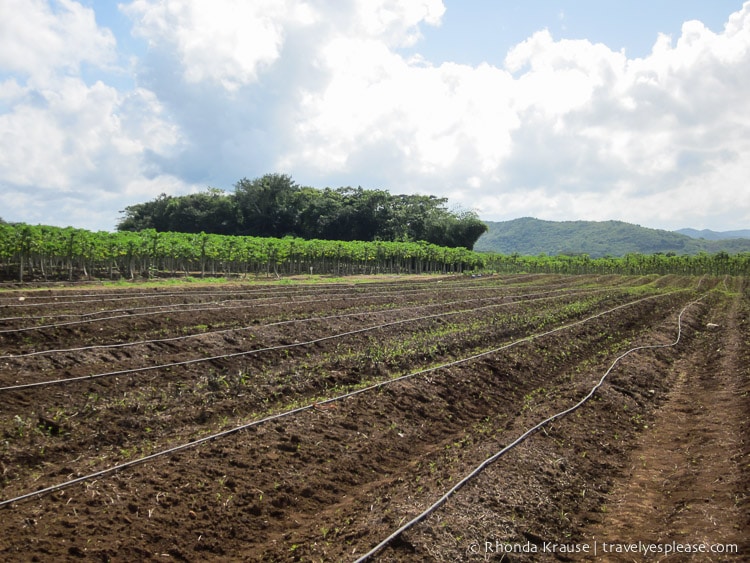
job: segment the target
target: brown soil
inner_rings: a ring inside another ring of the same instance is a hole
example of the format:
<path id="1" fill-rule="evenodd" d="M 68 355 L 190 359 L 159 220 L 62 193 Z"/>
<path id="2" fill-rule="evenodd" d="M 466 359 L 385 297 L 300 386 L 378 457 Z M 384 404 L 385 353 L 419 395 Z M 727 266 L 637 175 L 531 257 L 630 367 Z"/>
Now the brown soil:
<path id="1" fill-rule="evenodd" d="M 580 555 L 539 553 L 546 543 L 626 542 L 738 544 L 739 554 L 664 561 L 741 561 L 748 553 L 748 386 L 750 301 L 746 279 L 517 276 L 470 279 L 455 277 L 312 286 L 278 284 L 110 289 L 41 289 L 0 293 L 0 393 L 0 464 L 3 500 L 81 478 L 80 482 L 1 506 L 0 553 L 5 560 L 353 561 L 433 503 L 477 465 L 539 421 L 576 403 L 598 381 L 617 356 L 634 346 L 674 342 L 679 310 L 700 295 L 703 301 L 686 308 L 679 345 L 640 351 L 623 358 L 591 401 L 572 414 L 549 425 L 482 472 L 433 513 L 375 556 L 382 561 L 502 560 L 507 561 L 580 560 Z M 265 421 L 182 450 L 90 478 L 95 473 L 260 420 Z M 406 373 L 412 375 L 334 402 L 326 400 Z M 525 547 L 528 553 L 496 553 L 504 544 Z M 13 389 L 16 385 L 59 380 L 56 384 Z"/>
<path id="2" fill-rule="evenodd" d="M 737 295 L 713 309 L 708 319 L 712 323 L 696 342 L 693 351 L 678 360 L 673 369 L 673 384 L 666 403 L 657 413 L 654 424 L 640 437 L 636 451 L 631 456 L 625 479 L 619 482 L 609 498 L 606 515 L 587 531 L 591 538 L 612 541 L 639 539 L 647 543 L 692 545 L 737 544 L 742 555 L 735 560 L 749 557 L 750 503 L 747 493 L 750 445 L 750 388 L 749 319 L 746 296 Z M 661 561 L 721 561 L 734 559 L 721 554 L 699 553 L 654 557 Z M 633 559 L 617 554 L 611 560 L 628 561 Z"/>

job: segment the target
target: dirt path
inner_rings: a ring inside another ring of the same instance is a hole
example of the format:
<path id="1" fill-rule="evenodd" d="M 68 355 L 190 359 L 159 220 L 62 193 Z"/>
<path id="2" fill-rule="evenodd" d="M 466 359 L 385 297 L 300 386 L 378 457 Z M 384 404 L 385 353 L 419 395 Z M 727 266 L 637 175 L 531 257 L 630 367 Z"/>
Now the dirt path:
<path id="1" fill-rule="evenodd" d="M 741 295 L 737 295 L 724 307 L 716 311 L 707 328 L 698 339 L 693 353 L 674 364 L 675 383 L 664 406 L 659 410 L 654 424 L 644 432 L 635 451 L 631 454 L 629 472 L 608 497 L 604 519 L 584 534 L 592 541 L 620 543 L 640 542 L 655 544 L 703 545 L 725 551 L 724 544 L 738 544 L 739 555 L 711 553 L 654 554 L 647 558 L 634 559 L 632 554 L 608 554 L 608 561 L 650 560 L 659 561 L 739 561 L 750 554 L 750 543 L 747 536 L 750 505 L 747 495 L 750 425 L 748 336 L 750 332 L 747 305 Z"/>

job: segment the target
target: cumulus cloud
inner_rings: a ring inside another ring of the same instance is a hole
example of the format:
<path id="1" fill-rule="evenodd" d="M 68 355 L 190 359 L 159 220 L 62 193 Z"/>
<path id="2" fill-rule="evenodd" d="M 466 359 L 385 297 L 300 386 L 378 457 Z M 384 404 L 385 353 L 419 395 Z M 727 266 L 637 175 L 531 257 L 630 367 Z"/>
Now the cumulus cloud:
<path id="1" fill-rule="evenodd" d="M 414 0 L 410 1 L 398 0 L 354 0 L 345 29 L 345 34 L 351 37 L 365 37 L 382 41 L 392 47 L 402 47 L 414 45 L 422 36 L 419 27 L 422 22 L 431 25 L 439 25 L 442 17 L 445 12 L 445 7 L 441 0 Z"/>
<path id="2" fill-rule="evenodd" d="M 243 176 L 277 169 L 300 176 L 310 173 L 309 183 L 320 179 L 327 169 L 335 174 L 341 167 L 323 163 L 337 158 L 337 151 L 329 146 L 319 168 L 311 169 L 288 157 L 289 151 L 296 151 L 305 120 L 316 119 L 304 108 L 316 102 L 317 93 L 344 72 L 357 71 L 371 62 L 378 66 L 399 63 L 400 57 L 391 57 L 393 49 L 411 45 L 421 36 L 420 25 L 438 25 L 445 8 L 440 0 L 361 0 L 333 3 L 322 0 L 248 3 L 237 0 L 224 0 L 210 4 L 210 13 L 203 13 L 205 2 L 186 1 L 178 5 L 164 0 L 135 0 L 121 9 L 133 19 L 135 34 L 149 41 L 150 51 L 139 67 L 139 80 L 169 105 L 171 114 L 189 141 L 183 154 L 168 164 L 176 175 L 189 175 L 225 187 Z M 354 51 L 346 70 L 338 62 L 328 63 L 327 58 L 346 57 L 348 49 Z M 341 82 L 332 88 L 347 96 L 351 86 Z M 355 110 L 363 120 L 379 119 L 377 115 L 369 116 Z M 363 177 L 359 183 L 367 183 L 369 178 Z M 340 136 L 335 142 L 348 142 Z"/>
<path id="3" fill-rule="evenodd" d="M 116 40 L 111 32 L 96 25 L 94 12 L 70 0 L 57 0 L 51 4 L 43 0 L 4 0 L 2 14 L 0 18 L 0 68 L 7 72 L 15 72 L 40 78 L 60 70 L 77 71 L 81 64 L 107 65 L 114 62 Z"/>
<path id="4" fill-rule="evenodd" d="M 352 163 L 364 160 L 363 155 L 371 153 L 373 146 L 387 142 L 399 156 L 399 172 L 416 177 L 426 177 L 451 171 L 465 174 L 492 173 L 511 149 L 510 132 L 520 124 L 511 106 L 509 95 L 512 79 L 507 72 L 484 65 L 475 69 L 461 65 L 447 64 L 436 67 L 404 59 L 375 42 L 355 39 L 340 39 L 321 52 L 319 61 L 329 69 L 331 77 L 325 90 L 304 92 L 301 100 L 295 147 L 284 158 L 288 166 L 312 170 L 319 167 L 330 170 L 339 168 L 353 172 Z M 388 168 L 388 162 L 372 162 L 374 168 Z"/>
<path id="5" fill-rule="evenodd" d="M 606 73 L 609 79 L 593 92 L 589 104 L 565 116 L 568 127 L 588 161 L 577 169 L 593 178 L 609 179 L 608 185 L 618 184 L 642 217 L 663 223 L 668 214 L 673 225 L 681 217 L 699 216 L 707 211 L 716 209 L 715 205 L 699 205 L 719 193 L 743 193 L 750 147 L 750 111 L 742 101 L 750 92 L 750 80 L 742 70 L 750 64 L 750 3 L 743 10 L 733 16 L 722 34 L 714 34 L 699 22 L 688 22 L 683 25 L 682 34 L 675 44 L 664 35 L 658 39 L 650 56 L 643 59 L 615 61 Z M 604 191 L 601 198 L 603 209 L 617 216 L 625 216 L 628 208 L 618 208 L 608 203 L 608 192 Z M 585 177 L 580 179 L 579 185 L 590 192 L 599 186 L 587 182 Z M 744 221 L 748 221 L 750 209 L 743 207 Z M 555 187 L 554 181 L 549 181 L 550 190 Z"/>
<path id="6" fill-rule="evenodd" d="M 185 81 L 194 83 L 206 80 L 216 81 L 231 92 L 243 85 L 256 82 L 263 69 L 270 66 L 279 59 L 286 33 L 298 27 L 313 24 L 318 17 L 315 11 L 308 3 L 288 0 L 257 0 L 253 2 L 238 0 L 190 1 L 177 3 L 158 0 L 137 0 L 123 7 L 123 11 L 135 20 L 135 30 L 138 35 L 147 39 L 153 48 L 166 48 L 175 50 L 182 65 Z"/>
<path id="7" fill-rule="evenodd" d="M 310 40 L 323 44 L 338 36 L 374 39 L 390 47 L 413 46 L 421 37 L 418 24 L 438 25 L 445 10 L 441 0 L 358 0 L 332 3 L 321 0 L 258 0 L 251 2 L 240 0 L 215 0 L 211 2 L 192 0 L 177 3 L 164 0 L 135 0 L 122 6 L 122 10 L 134 20 L 135 34 L 148 40 L 153 49 L 172 49 L 181 63 L 184 78 L 189 82 L 215 81 L 231 92 L 260 80 L 262 74 L 280 60 L 287 37 L 314 27 L 319 34 Z"/>
<path id="8" fill-rule="evenodd" d="M 38 186 L 61 191 L 71 191 L 86 175 L 102 171 L 104 160 L 114 161 L 142 154 L 146 151 L 159 152 L 170 148 L 176 141 L 175 131 L 158 120 L 159 103 L 147 92 L 138 90 L 122 96 L 114 89 L 98 81 L 89 87 L 77 78 L 63 77 L 56 80 L 54 89 L 29 89 L 21 99 L 16 98 L 12 111 L 0 116 L 0 127 L 5 133 L 0 141 L 0 172 L 5 180 L 18 185 Z M 100 188 L 106 190 L 112 188 L 104 184 Z"/>
<path id="9" fill-rule="evenodd" d="M 171 154 L 180 144 L 180 130 L 163 117 L 163 106 L 151 91 L 140 88 L 122 93 L 98 79 L 89 85 L 82 79 L 82 65 L 91 65 L 107 70 L 114 64 L 116 43 L 110 31 L 97 27 L 93 11 L 68 0 L 49 3 L 36 1 L 18 3 L 0 23 L 0 70 L 15 74 L 0 83 L 0 188 L 4 203 L 4 218 L 51 224 L 72 224 L 101 228 L 112 228 L 117 217 L 116 211 L 139 200 L 127 196 L 152 197 L 163 191 L 188 188 L 186 183 L 150 169 L 149 160 L 155 156 Z"/>
<path id="10" fill-rule="evenodd" d="M 340 171 L 356 177 L 361 167 L 382 171 L 374 177 L 426 192 L 459 195 L 464 205 L 478 208 L 483 217 L 501 219 L 530 214 L 550 218 L 622 219 L 675 227 L 700 223 L 705 212 L 719 212 L 716 204 L 698 208 L 695 202 L 708 200 L 705 193 L 742 190 L 743 200 L 750 203 L 750 195 L 745 185 L 750 159 L 749 108 L 743 101 L 750 93 L 750 79 L 744 69 L 750 66 L 750 3 L 731 16 L 723 33 L 714 33 L 698 21 L 686 22 L 676 43 L 666 36 L 657 37 L 650 56 L 630 60 L 624 54 L 585 40 L 555 40 L 547 30 L 540 31 L 509 51 L 503 67 L 445 64 L 434 66 L 420 59 L 406 60 L 384 40 L 338 36 L 318 50 L 316 61 L 331 77 L 324 88 L 303 92 L 294 145 L 289 147 L 282 161 L 285 167 L 325 175 Z M 750 221 L 750 204 L 735 201 L 734 216 L 738 221 Z"/>

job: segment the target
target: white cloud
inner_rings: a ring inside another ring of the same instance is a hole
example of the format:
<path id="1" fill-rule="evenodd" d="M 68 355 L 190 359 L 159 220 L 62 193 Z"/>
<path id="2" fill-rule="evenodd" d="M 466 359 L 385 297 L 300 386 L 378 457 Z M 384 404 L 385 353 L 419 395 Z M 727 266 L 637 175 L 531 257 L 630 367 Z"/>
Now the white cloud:
<path id="1" fill-rule="evenodd" d="M 514 83 L 514 106 L 520 112 L 529 110 L 553 118 L 583 107 L 590 101 L 595 90 L 609 85 L 617 78 L 616 73 L 624 66 L 626 59 L 622 53 L 613 52 L 603 44 L 592 44 L 585 40 L 567 40 L 555 41 L 547 30 L 537 33 L 511 50 L 505 58 L 505 68 L 516 76 Z"/>
<path id="2" fill-rule="evenodd" d="M 279 59 L 285 36 L 289 29 L 312 24 L 317 18 L 315 11 L 308 3 L 285 0 L 256 0 L 252 2 L 241 0 L 226 0 L 173 2 L 162 0 L 135 0 L 121 9 L 135 20 L 136 33 L 147 39 L 153 48 L 175 48 L 183 67 L 185 79 L 193 83 L 209 80 L 217 82 L 230 91 L 257 81 L 261 72 Z"/>
<path id="3" fill-rule="evenodd" d="M 340 37 L 320 51 L 318 63 L 329 72 L 329 80 L 324 90 L 304 92 L 295 135 L 296 145 L 284 158 L 281 166 L 311 170 L 319 167 L 328 170 L 344 169 L 354 172 L 351 162 L 362 161 L 375 145 L 386 142 L 399 154 L 404 173 L 420 176 L 441 174 L 448 170 L 464 170 L 466 174 L 493 171 L 510 151 L 510 133 L 520 123 L 511 106 L 509 95 L 512 78 L 507 72 L 485 65 L 475 68 L 449 63 L 436 67 L 408 60 L 391 51 L 382 42 Z M 373 162 L 373 166 L 385 166 L 389 164 Z"/>
<path id="4" fill-rule="evenodd" d="M 88 85 L 82 78 L 82 65 L 87 64 L 109 69 L 114 58 L 114 38 L 108 30 L 97 27 L 92 10 L 67 0 L 51 3 L 23 2 L 9 10 L 10 18 L 0 21 L 0 71 L 15 73 L 0 84 L 0 187 L 4 205 L 3 218 L 57 224 L 78 220 L 78 226 L 113 227 L 117 212 L 111 206 L 123 207 L 138 200 L 123 199 L 134 184 L 172 191 L 177 187 L 187 189 L 189 185 L 152 168 L 150 159 L 170 156 L 181 143 L 180 131 L 164 117 L 164 108 L 152 93 L 144 89 L 121 92 L 99 80 Z M 152 197 L 161 192 L 153 191 L 147 196 Z M 140 188 L 139 195 L 147 195 Z"/>
<path id="5" fill-rule="evenodd" d="M 450 137 L 450 121 L 436 122 L 434 132 L 388 126 L 376 132 L 378 122 L 391 119 L 387 110 L 379 114 L 379 107 L 396 101 L 408 90 L 414 90 L 411 101 L 401 101 L 401 113 L 421 112 L 422 120 L 435 121 L 424 101 L 415 99 L 423 90 L 413 88 L 425 73 L 415 76 L 392 49 L 412 44 L 420 36 L 419 25 L 438 25 L 445 8 L 440 0 L 374 0 L 331 3 L 326 1 L 253 3 L 229 0 L 211 3 L 210 14 L 202 14 L 204 3 L 195 1 L 176 4 L 161 0 L 136 0 L 122 9 L 134 19 L 135 31 L 152 44 L 152 57 L 143 76 L 151 89 L 172 101 L 179 124 L 191 137 L 220 135 L 220 142 L 210 146 L 204 141 L 203 151 L 178 165 L 186 170 L 202 159 L 208 169 L 220 162 L 225 173 L 247 164 L 247 158 L 266 161 L 265 168 L 304 170 L 302 161 L 293 162 L 288 153 L 304 153 L 309 160 L 321 164 L 317 171 L 340 170 L 353 140 L 342 134 L 348 129 L 377 143 L 403 131 L 405 137 L 416 133 L 435 150 L 426 151 L 418 166 L 433 167 L 433 161 L 456 157 L 456 143 Z M 307 129 L 317 136 L 319 127 L 326 138 L 319 155 L 313 143 L 298 148 L 298 135 Z M 174 60 L 185 88 L 175 87 L 172 79 Z M 248 33 L 248 27 L 262 27 L 262 33 Z M 403 152 L 408 153 L 411 143 L 404 139 Z M 205 119 L 218 111 L 216 123 Z M 274 154 L 262 154 L 275 144 Z M 384 78 L 390 81 L 387 86 L 377 84 Z M 243 153 L 248 156 L 238 162 L 236 156 Z M 222 123 L 223 115 L 235 117 Z M 226 161 L 230 154 L 236 162 Z M 259 148 L 259 137 L 265 141 Z"/>
<path id="6" fill-rule="evenodd" d="M 429 25 L 439 25 L 442 17 L 445 12 L 445 7 L 441 0 L 355 0 L 353 8 L 352 19 L 345 28 L 347 37 L 360 38 L 364 37 L 381 41 L 392 47 L 401 47 L 412 46 L 422 37 L 418 26 L 423 22 Z"/>
<path id="7" fill-rule="evenodd" d="M 142 89 L 122 94 L 98 81 L 89 87 L 78 78 L 59 77 L 55 82 L 55 88 L 47 90 L 27 90 L 25 96 L 16 96 L 10 111 L 0 115 L 0 178 L 7 187 L 0 190 L 7 193 L 11 187 L 19 191 L 33 190 L 37 195 L 34 201 L 23 206 L 26 214 L 29 207 L 50 205 L 50 198 L 59 199 L 66 193 L 74 207 L 87 206 L 92 210 L 90 214 L 81 213 L 83 224 L 90 225 L 101 219 L 94 211 L 98 207 L 105 208 L 110 199 L 107 193 L 130 195 L 129 186 L 141 184 L 154 188 L 149 194 L 140 189 L 139 195 L 150 199 L 163 191 L 171 191 L 176 182 L 160 180 L 164 173 L 149 170 L 149 155 L 168 156 L 180 142 L 179 132 L 161 117 L 161 106 L 151 93 Z M 49 217 L 43 222 L 54 223 L 70 220 L 70 214 L 60 214 L 62 207 L 54 207 L 49 213 L 59 214 L 56 218 Z M 113 226 L 116 215 L 110 210 L 106 223 Z M 179 187 L 186 189 L 186 182 L 179 182 Z M 129 203 L 139 201 L 131 197 Z"/>
<path id="8" fill-rule="evenodd" d="M 166 48 L 174 50 L 183 68 L 183 74 L 187 82 L 196 83 L 206 81 L 216 82 L 231 92 L 260 80 L 263 73 L 280 60 L 287 36 L 315 27 L 320 33 L 311 39 L 324 44 L 339 37 L 373 39 L 392 47 L 411 46 L 421 38 L 419 23 L 438 25 L 445 10 L 441 0 L 356 0 L 344 3 L 331 3 L 324 0 L 256 0 L 252 2 L 241 0 L 189 0 L 177 3 L 166 0 L 135 0 L 121 9 L 135 21 L 135 32 L 148 40 L 154 49 Z M 308 45 L 312 51 L 317 46 Z"/>
<path id="9" fill-rule="evenodd" d="M 93 11 L 71 0 L 54 0 L 51 4 L 43 0 L 3 0 L 2 15 L 0 19 L 0 69 L 41 78 L 60 69 L 76 72 L 83 63 L 98 65 L 112 64 L 115 57 L 115 39 L 110 31 L 97 27 Z"/>
<path id="10" fill-rule="evenodd" d="M 747 162 L 750 155 L 750 110 L 744 101 L 750 93 L 750 79 L 744 71 L 750 64 L 750 4 L 740 13 L 734 15 L 724 34 L 714 34 L 698 22 L 686 22 L 674 47 L 663 36 L 658 40 L 650 57 L 629 61 L 615 73 L 616 81 L 596 94 L 596 111 L 586 108 L 575 117 L 576 134 L 597 149 L 597 158 L 590 166 L 606 166 L 617 172 L 631 194 L 643 199 L 642 215 L 662 219 L 664 213 L 648 202 L 673 202 L 667 209 L 681 209 L 674 217 L 695 215 L 714 206 L 693 207 L 702 199 L 696 191 L 698 183 L 719 192 L 746 190 L 742 176 L 750 172 L 750 167 L 731 164 Z M 724 172 L 728 167 L 736 171 L 731 181 Z M 750 210 L 744 207 L 745 218 Z"/>
<path id="11" fill-rule="evenodd" d="M 480 209 L 486 218 L 511 218 L 520 214 L 555 218 L 622 219 L 674 227 L 706 221 L 701 216 L 729 210 L 739 223 L 750 221 L 750 192 L 745 179 L 749 176 L 750 144 L 750 76 L 750 2 L 732 16 L 723 33 L 714 33 L 699 22 L 686 22 L 676 43 L 666 36 L 658 37 L 650 56 L 637 60 L 585 40 L 554 40 L 548 31 L 538 32 L 509 52 L 503 68 L 482 65 L 475 67 L 447 63 L 437 67 L 418 59 L 408 60 L 395 51 L 389 38 L 337 36 L 328 42 L 322 41 L 316 61 L 329 77 L 324 87 L 304 91 L 294 137 L 281 162 L 283 168 L 324 176 L 337 173 L 354 178 L 363 176 L 396 183 L 392 188 L 465 195 L 462 204 Z M 727 208 L 718 206 L 722 197 L 708 202 L 707 192 L 740 193 Z"/>

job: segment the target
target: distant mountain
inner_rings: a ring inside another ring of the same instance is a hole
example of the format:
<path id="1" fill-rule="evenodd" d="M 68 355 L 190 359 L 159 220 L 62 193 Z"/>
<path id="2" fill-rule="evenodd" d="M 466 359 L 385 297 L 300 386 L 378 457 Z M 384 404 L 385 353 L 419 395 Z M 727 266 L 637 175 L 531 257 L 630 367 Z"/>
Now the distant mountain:
<path id="1" fill-rule="evenodd" d="M 676 232 L 646 228 L 621 221 L 571 221 L 557 222 L 528 218 L 522 218 L 503 222 L 485 222 L 490 230 L 482 235 L 474 246 L 474 250 L 495 252 L 506 254 L 537 255 L 541 254 L 556 255 L 563 254 L 572 255 L 587 254 L 592 257 L 613 256 L 622 256 L 629 253 L 652 254 L 659 253 L 696 254 L 700 252 L 715 253 L 723 250 L 729 253 L 750 252 L 750 239 L 738 239 L 713 241 L 696 239 Z"/>
<path id="2" fill-rule="evenodd" d="M 731 231 L 725 231 L 719 232 L 706 229 L 700 230 L 690 228 L 686 228 L 675 231 L 676 232 L 688 236 L 692 238 L 710 240 L 724 240 L 742 238 L 750 239 L 750 229 Z"/>

